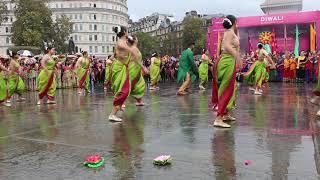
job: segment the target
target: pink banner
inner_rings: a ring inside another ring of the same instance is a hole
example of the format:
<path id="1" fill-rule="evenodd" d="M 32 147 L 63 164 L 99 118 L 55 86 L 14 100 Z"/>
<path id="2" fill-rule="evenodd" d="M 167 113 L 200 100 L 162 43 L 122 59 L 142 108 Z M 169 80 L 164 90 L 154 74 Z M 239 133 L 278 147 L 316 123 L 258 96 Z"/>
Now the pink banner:
<path id="1" fill-rule="evenodd" d="M 284 25 L 292 27 L 288 31 L 288 37 L 287 41 L 288 45 L 287 49 L 290 51 L 293 51 L 295 42 L 293 34 L 295 30 L 293 26 L 297 24 L 301 27 L 305 28 L 305 34 L 302 34 L 300 40 L 301 50 L 308 50 L 309 46 L 308 27 L 310 23 L 315 23 L 316 27 L 317 37 L 317 49 L 320 50 L 320 11 L 314 11 L 310 12 L 290 13 L 284 14 L 280 14 L 260 16 L 243 17 L 239 17 L 237 23 L 238 27 L 240 31 L 250 31 L 250 37 L 252 42 L 252 46 L 255 47 L 255 45 L 258 41 L 258 34 L 261 32 L 255 32 L 259 28 L 263 29 L 267 29 L 271 32 L 273 27 L 280 26 L 284 27 Z M 217 53 L 218 35 L 219 31 L 222 37 L 224 30 L 222 24 L 223 19 L 217 18 L 212 20 L 213 25 L 209 28 L 207 38 L 207 46 L 213 58 Z M 277 31 L 277 40 L 279 51 L 283 51 L 285 46 L 284 43 L 284 34 L 282 30 L 282 35 L 278 35 L 281 30 Z M 240 33 L 241 47 L 242 50 L 247 49 L 247 45 L 246 45 L 241 42 L 247 42 L 248 37 L 247 33 Z"/>
<path id="2" fill-rule="evenodd" d="M 320 15 L 320 11 L 313 11 L 311 12 L 292 13 L 284 14 L 279 14 L 262 16 L 242 17 L 238 18 L 237 25 L 238 23 L 238 27 L 243 27 L 262 26 L 280 24 L 295 24 L 308 23 L 315 22 L 319 21 Z"/>

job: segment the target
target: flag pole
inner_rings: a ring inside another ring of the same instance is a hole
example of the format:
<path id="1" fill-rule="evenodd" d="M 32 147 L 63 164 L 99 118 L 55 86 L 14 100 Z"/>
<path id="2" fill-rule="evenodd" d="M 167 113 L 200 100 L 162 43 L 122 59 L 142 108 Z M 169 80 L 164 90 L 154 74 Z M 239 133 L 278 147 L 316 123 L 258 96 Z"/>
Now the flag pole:
<path id="1" fill-rule="evenodd" d="M 318 45 L 317 47 L 318 43 L 317 33 L 316 26 L 316 22 L 313 23 L 314 25 L 315 39 L 315 50 L 317 50 L 317 49 Z"/>
<path id="2" fill-rule="evenodd" d="M 299 39 L 299 28 L 297 24 L 296 25 L 296 32 L 295 36 L 296 34 L 295 48 L 294 52 L 295 56 L 295 58 L 298 58 L 299 56 L 299 48 L 300 44 Z"/>
<path id="3" fill-rule="evenodd" d="M 284 44 L 285 54 L 287 51 L 287 27 L 285 23 L 284 28 Z"/>

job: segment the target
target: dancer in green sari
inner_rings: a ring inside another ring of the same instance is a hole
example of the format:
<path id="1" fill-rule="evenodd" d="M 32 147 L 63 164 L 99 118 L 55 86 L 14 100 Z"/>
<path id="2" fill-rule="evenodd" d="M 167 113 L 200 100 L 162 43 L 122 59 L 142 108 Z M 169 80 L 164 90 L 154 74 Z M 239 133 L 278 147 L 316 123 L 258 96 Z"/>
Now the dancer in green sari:
<path id="1" fill-rule="evenodd" d="M 250 90 L 255 91 L 256 89 L 256 87 L 261 87 L 262 83 L 265 78 L 265 66 L 264 62 L 257 60 L 244 75 L 244 82 L 251 86 L 255 88 L 249 88 Z"/>
<path id="2" fill-rule="evenodd" d="M 42 58 L 41 63 L 41 69 L 38 78 L 39 102 L 38 100 L 37 106 L 38 105 L 40 105 L 44 97 L 47 97 L 48 99 L 47 103 L 50 104 L 56 104 L 55 100 L 54 102 L 57 85 L 57 84 L 55 76 L 55 69 L 56 63 L 53 57 L 52 57 L 55 53 L 55 49 L 50 47 L 47 50 L 47 54 Z"/>
<path id="3" fill-rule="evenodd" d="M 158 53 L 156 53 L 152 54 L 150 69 L 150 73 L 151 83 L 150 90 L 154 90 L 159 89 L 158 82 L 159 82 L 161 78 L 160 73 L 161 60 Z"/>
<path id="4" fill-rule="evenodd" d="M 78 94 L 84 94 L 91 91 L 89 90 L 90 80 L 90 60 L 88 56 L 88 52 L 86 51 L 83 52 L 83 57 L 79 58 L 77 62 L 76 67 L 77 77 L 79 90 Z"/>
<path id="5" fill-rule="evenodd" d="M 192 82 L 194 82 L 196 79 L 196 75 L 197 68 L 194 60 L 194 56 L 192 51 L 195 46 L 195 42 L 194 44 L 193 42 L 189 44 L 189 48 L 182 52 L 181 59 L 180 57 L 179 63 L 179 67 L 177 77 L 177 82 L 182 84 L 179 89 L 177 94 L 182 96 L 187 94 L 187 92 Z"/>
<path id="6" fill-rule="evenodd" d="M 134 97 L 136 100 L 136 106 L 144 106 L 144 104 L 142 100 L 142 98 L 144 95 L 146 85 L 143 77 L 143 73 L 145 74 L 149 73 L 148 72 L 147 68 L 144 67 L 142 63 L 142 55 L 139 49 L 138 48 L 138 41 L 137 37 L 132 37 L 132 41 L 130 36 L 129 40 L 133 45 L 132 44 L 133 49 L 138 55 L 138 57 L 132 61 L 129 65 L 129 70 L 131 85 L 131 90 L 130 95 Z"/>
<path id="7" fill-rule="evenodd" d="M 105 89 L 107 92 L 109 85 L 110 87 L 110 83 L 111 67 L 114 59 L 114 55 L 110 56 L 112 55 L 109 55 L 106 61 L 105 72 Z"/>
<path id="8" fill-rule="evenodd" d="M 0 60 L 0 104 L 2 104 L 9 107 L 12 105 L 6 102 L 7 96 L 7 86 L 6 82 L 4 78 L 4 72 L 10 73 L 9 69 L 6 68 L 1 62 Z"/>
<path id="9" fill-rule="evenodd" d="M 201 63 L 199 67 L 199 74 L 200 82 L 199 86 L 200 90 L 204 90 L 207 88 L 203 87 L 207 84 L 208 80 L 208 76 L 209 64 L 211 64 L 211 61 L 209 55 L 209 50 L 205 50 L 204 48 L 203 53 L 201 60 Z"/>
<path id="10" fill-rule="evenodd" d="M 256 66 L 258 66 L 259 62 L 257 61 L 255 61 L 250 67 L 249 69 L 243 76 L 244 79 L 243 79 L 245 83 L 246 83 L 251 87 L 248 89 L 253 91 L 256 89 L 254 88 L 253 88 L 255 84 L 255 74 Z"/>
<path id="11" fill-rule="evenodd" d="M 119 39 L 117 42 L 115 50 L 116 50 L 116 59 L 113 63 L 111 67 L 111 73 L 110 78 L 111 88 L 114 94 L 115 94 L 115 98 L 113 104 L 113 108 L 109 117 L 109 121 L 122 122 L 122 118 L 117 117 L 118 110 L 119 111 L 127 98 L 130 94 L 131 90 L 131 86 L 129 66 L 131 62 L 135 59 L 139 59 L 139 55 L 134 49 L 134 48 L 128 45 L 128 33 L 125 27 L 118 28 L 120 27 L 115 27 L 113 30 L 117 35 Z"/>
<path id="12" fill-rule="evenodd" d="M 15 92 L 19 97 L 19 101 L 25 101 L 25 98 L 22 97 L 22 94 L 25 90 L 25 84 L 23 80 L 20 75 L 22 71 L 22 69 L 19 63 L 19 57 L 18 55 L 14 53 L 13 56 L 13 57 L 10 61 L 9 68 L 10 72 L 8 78 L 8 92 L 7 103 L 11 103 L 11 99 Z"/>
<path id="13" fill-rule="evenodd" d="M 268 74 L 266 70 L 266 66 L 265 59 L 267 59 L 271 65 L 272 64 L 274 67 L 274 64 L 271 58 L 266 51 L 266 50 L 263 49 L 263 45 L 262 43 L 258 43 L 258 49 L 256 52 L 256 56 L 257 60 L 254 64 L 244 76 L 244 78 L 245 82 L 249 82 L 249 84 L 251 80 L 254 79 L 254 83 L 255 87 L 254 92 L 255 95 L 262 95 L 262 83 L 268 79 Z"/>
<path id="14" fill-rule="evenodd" d="M 223 27 L 226 29 L 221 46 L 222 54 L 221 58 L 215 65 L 213 78 L 214 78 L 213 82 L 212 99 L 213 108 L 217 110 L 217 117 L 214 122 L 214 126 L 224 128 L 230 128 L 231 126 L 223 121 L 230 120 L 234 121 L 236 119 L 230 116 L 230 112 L 235 106 L 237 88 L 236 79 L 236 74 L 237 70 L 241 69 L 242 63 L 239 52 L 240 44 L 238 36 L 237 37 L 236 17 L 232 15 L 228 15 L 223 21 Z"/>

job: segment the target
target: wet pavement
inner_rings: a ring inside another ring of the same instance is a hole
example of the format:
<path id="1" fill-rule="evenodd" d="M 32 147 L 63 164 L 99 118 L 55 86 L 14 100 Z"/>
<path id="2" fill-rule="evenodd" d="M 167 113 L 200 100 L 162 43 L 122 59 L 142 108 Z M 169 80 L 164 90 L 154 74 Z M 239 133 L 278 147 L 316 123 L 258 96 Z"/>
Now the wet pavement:
<path id="1" fill-rule="evenodd" d="M 240 87 L 238 105 L 234 113 L 238 120 L 230 130 L 216 129 L 211 126 L 214 115 L 209 109 L 210 89 L 205 92 L 200 92 L 194 89 L 191 95 L 179 98 L 175 95 L 177 87 L 175 84 L 162 84 L 160 92 L 146 92 L 145 101 L 148 106 L 136 108 L 131 102 L 135 102 L 130 97 L 124 114 L 124 123 L 110 123 L 107 118 L 112 106 L 112 96 L 105 97 L 104 92 L 98 89 L 92 96 L 79 96 L 75 90 L 59 90 L 57 96 L 57 105 L 46 105 L 39 107 L 35 106 L 36 100 L 36 94 L 27 92 L 27 103 L 14 103 L 12 108 L 0 107 L 0 179 L 56 179 L 67 180 L 90 179 L 143 179 L 147 180 L 158 179 L 227 179 L 267 179 L 277 180 L 296 179 L 320 179 L 320 124 L 315 115 L 319 107 L 309 103 L 313 86 L 275 83 L 266 88 L 264 96 L 258 97 L 252 96 L 247 87 Z M 88 169 L 82 166 L 83 159 L 89 154 L 101 154 L 106 160 L 105 166 L 96 170 Z M 166 167 L 157 167 L 152 164 L 153 158 L 165 154 L 173 156 L 173 165 Z M 248 165 L 243 164 L 247 160 L 252 162 Z"/>

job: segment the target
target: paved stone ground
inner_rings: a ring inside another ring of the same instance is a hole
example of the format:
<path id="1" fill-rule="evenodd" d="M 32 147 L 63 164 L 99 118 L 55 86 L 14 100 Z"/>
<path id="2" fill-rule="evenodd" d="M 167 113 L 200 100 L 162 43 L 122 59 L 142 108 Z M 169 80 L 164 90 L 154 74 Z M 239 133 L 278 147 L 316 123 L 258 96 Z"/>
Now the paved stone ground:
<path id="1" fill-rule="evenodd" d="M 146 107 L 137 108 L 130 103 L 133 99 L 128 100 L 126 111 L 123 115 L 125 121 L 120 124 L 110 123 L 107 118 L 112 106 L 112 96 L 105 97 L 102 90 L 96 90 L 92 96 L 83 97 L 78 95 L 75 90 L 59 90 L 57 96 L 58 104 L 39 107 L 35 106 L 36 100 L 34 93 L 27 93 L 27 103 L 14 103 L 12 108 L 0 107 L 0 179 L 57 179 L 62 180 L 95 179 L 143 179 L 147 180 L 158 179 L 185 179 L 271 179 L 275 180 L 292 179 L 319 179 L 320 167 L 320 126 L 315 115 L 319 107 L 309 104 L 312 87 L 308 85 L 278 84 L 271 84 L 266 89 L 265 95 L 261 97 L 255 97 L 249 92 L 247 87 L 241 87 L 239 92 L 238 107 L 234 112 L 238 120 L 230 130 L 215 129 L 211 126 L 214 116 L 207 106 L 210 98 L 210 89 L 206 92 L 193 91 L 191 95 L 184 97 L 179 97 L 175 95 L 177 87 L 173 84 L 162 84 L 160 92 L 147 92 L 145 97 Z M 81 164 L 85 156 L 98 153 L 102 155 L 107 159 L 104 167 L 97 170 L 86 169 Z M 153 158 L 162 154 L 169 154 L 173 156 L 173 164 L 168 167 L 155 167 L 152 163 Z M 244 160 L 251 160 L 252 164 L 245 166 Z"/>

